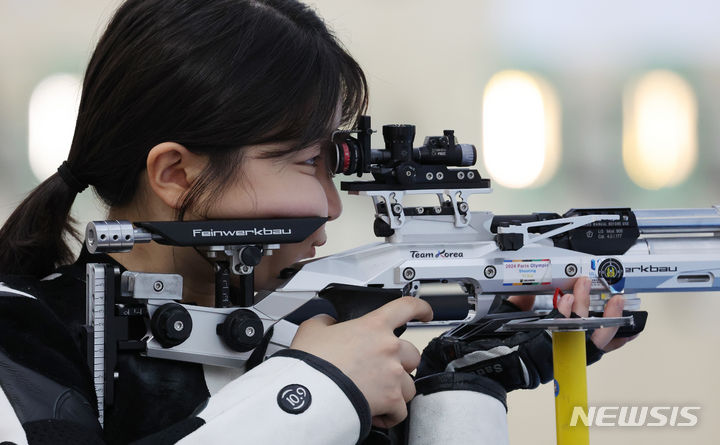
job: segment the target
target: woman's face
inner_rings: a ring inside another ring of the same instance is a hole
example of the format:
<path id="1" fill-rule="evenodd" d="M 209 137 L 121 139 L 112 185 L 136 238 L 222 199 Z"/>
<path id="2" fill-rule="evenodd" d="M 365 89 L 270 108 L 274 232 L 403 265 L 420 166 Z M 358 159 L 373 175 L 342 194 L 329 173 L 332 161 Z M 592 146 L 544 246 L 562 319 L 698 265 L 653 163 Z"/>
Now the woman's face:
<path id="1" fill-rule="evenodd" d="M 263 157 L 269 152 L 287 149 L 288 144 L 268 144 L 259 146 L 246 147 L 242 164 L 238 171 L 239 179 L 214 201 L 207 216 L 212 219 L 238 219 L 304 217 L 327 217 L 331 220 L 336 219 L 342 211 L 341 201 L 326 164 L 326 154 L 319 144 L 279 157 Z M 264 256 L 261 262 L 255 269 L 255 289 L 270 289 L 275 287 L 275 280 L 281 270 L 298 261 L 315 256 L 315 248 L 327 242 L 324 225 L 302 242 L 283 245 L 270 256 Z"/>

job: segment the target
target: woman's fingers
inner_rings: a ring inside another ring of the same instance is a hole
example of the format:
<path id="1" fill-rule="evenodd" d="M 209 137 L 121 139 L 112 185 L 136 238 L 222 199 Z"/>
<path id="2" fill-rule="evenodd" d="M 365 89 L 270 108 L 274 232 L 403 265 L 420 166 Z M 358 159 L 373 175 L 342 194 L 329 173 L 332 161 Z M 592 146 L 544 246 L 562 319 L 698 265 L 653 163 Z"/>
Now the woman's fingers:
<path id="1" fill-rule="evenodd" d="M 404 372 L 400 385 L 400 394 L 396 394 L 392 401 L 392 407 L 387 409 L 383 415 L 373 417 L 372 422 L 374 426 L 384 428 L 389 428 L 398 424 L 407 417 L 407 403 L 412 400 L 416 393 L 416 389 L 412 377 L 408 374 Z"/>
<path id="2" fill-rule="evenodd" d="M 400 339 L 399 344 L 400 342 L 398 354 L 400 359 L 400 362 L 406 372 L 409 373 L 416 369 L 420 361 L 421 357 L 420 353 L 416 347 L 411 343 L 405 340 Z"/>
<path id="3" fill-rule="evenodd" d="M 570 317 L 571 315 L 573 305 L 574 301 L 574 294 L 566 294 L 559 298 L 557 305 L 557 308 L 560 313 L 566 317 Z"/>
<path id="4" fill-rule="evenodd" d="M 372 425 L 381 428 L 388 429 L 398 424 L 407 417 L 407 407 L 405 403 L 403 403 L 398 405 L 398 410 L 393 412 L 382 415 L 372 417 Z"/>
<path id="5" fill-rule="evenodd" d="M 573 312 L 579 316 L 584 318 L 589 316 L 590 295 L 591 281 L 588 277 L 581 277 L 576 280 L 573 289 L 573 294 L 566 294 L 559 299 L 557 305 L 558 310 L 566 317 L 570 317 Z M 596 347 L 606 352 L 619 348 L 634 338 L 614 338 L 619 328 L 617 327 L 598 328 L 592 334 L 591 339 Z M 620 295 L 614 295 L 606 305 L 603 317 L 621 317 L 624 309 L 624 298 Z"/>
<path id="6" fill-rule="evenodd" d="M 606 352 L 610 352 L 623 346 L 628 342 L 633 340 L 637 338 L 639 334 L 629 337 L 619 338 L 615 338 L 611 340 L 603 350 Z"/>
<path id="7" fill-rule="evenodd" d="M 575 312 L 579 316 L 584 318 L 589 315 L 590 296 L 591 280 L 587 277 L 580 277 L 575 282 L 573 288 L 574 301 L 572 307 L 572 312 Z"/>
<path id="8" fill-rule="evenodd" d="M 591 339 L 597 348 L 609 352 L 610 344 L 619 328 L 617 327 L 609 327 L 597 329 L 592 334 Z M 615 295 L 607 302 L 603 316 L 604 317 L 621 317 L 623 312 L 624 304 L 624 299 L 622 295 Z M 628 341 L 625 339 L 615 339 L 619 340 L 613 344 L 612 348 L 615 349 Z"/>
<path id="9" fill-rule="evenodd" d="M 307 327 L 324 326 L 329 326 L 337 323 L 336 319 L 331 316 L 327 314 L 318 314 L 305 321 L 301 326 L 304 325 Z"/>
<path id="10" fill-rule="evenodd" d="M 408 322 L 415 319 L 426 322 L 431 320 L 433 316 L 432 308 L 427 302 L 419 298 L 411 297 L 404 297 L 393 300 L 365 316 L 380 317 L 389 328 L 394 329 L 404 325 Z"/>
<path id="11" fill-rule="evenodd" d="M 510 296 L 507 300 L 516 306 L 522 311 L 531 311 L 534 305 L 535 299 L 535 295 L 516 295 L 514 296 Z"/>
<path id="12" fill-rule="evenodd" d="M 587 277 L 580 277 L 575 281 L 572 294 L 566 294 L 558 299 L 557 310 L 566 317 L 570 317 L 573 312 L 581 317 L 587 317 L 589 313 L 590 295 L 591 280 Z"/>
<path id="13" fill-rule="evenodd" d="M 401 388 L 402 393 L 405 404 L 411 401 L 414 397 L 416 393 L 416 388 L 413 379 L 411 375 L 407 374 L 407 378 L 402 381 Z"/>

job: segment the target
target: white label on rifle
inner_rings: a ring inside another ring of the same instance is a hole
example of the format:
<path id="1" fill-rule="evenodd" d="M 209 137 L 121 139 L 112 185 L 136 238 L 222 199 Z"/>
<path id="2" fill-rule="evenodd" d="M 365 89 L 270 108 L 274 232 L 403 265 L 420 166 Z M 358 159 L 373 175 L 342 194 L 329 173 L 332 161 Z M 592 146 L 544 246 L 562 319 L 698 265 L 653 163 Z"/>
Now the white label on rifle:
<path id="1" fill-rule="evenodd" d="M 503 285 L 508 286 L 537 285 L 546 285 L 551 284 L 552 278 L 551 263 L 550 259 L 532 259 L 528 260 L 504 260 Z"/>

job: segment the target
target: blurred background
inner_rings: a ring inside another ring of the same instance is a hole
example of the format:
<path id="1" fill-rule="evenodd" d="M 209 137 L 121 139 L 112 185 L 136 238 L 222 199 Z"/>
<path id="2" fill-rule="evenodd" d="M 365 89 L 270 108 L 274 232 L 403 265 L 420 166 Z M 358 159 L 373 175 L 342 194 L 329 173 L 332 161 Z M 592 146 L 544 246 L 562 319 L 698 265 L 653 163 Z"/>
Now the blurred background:
<path id="1" fill-rule="evenodd" d="M 311 2 L 363 67 L 370 82 L 370 113 L 376 128 L 389 123 L 415 123 L 419 139 L 453 128 L 460 142 L 473 143 L 479 148 L 478 170 L 493 180 L 494 194 L 471 197 L 471 209 L 498 213 L 563 212 L 572 207 L 625 206 L 640 208 L 707 207 L 720 202 L 720 128 L 714 124 L 720 119 L 720 33 L 720 3 L 708 0 L 651 0 L 587 2 L 568 0 L 450 0 L 441 2 L 428 0 L 316 0 Z M 0 222 L 5 219 L 28 191 L 55 170 L 65 158 L 71 140 L 81 78 L 94 45 L 119 0 L 0 0 Z M 715 443 L 720 430 L 720 379 L 715 378 L 719 360 L 720 333 L 716 327 L 720 296 L 711 294 L 652 294 L 643 296 L 643 306 L 651 313 L 645 333 L 630 345 L 606 357 L 588 370 L 590 406 L 700 406 L 697 427 L 591 427 L 591 443 L 636 444 Z M 552 384 L 535 390 L 515 392 L 508 397 L 511 443 L 555 444 Z M 329 243 L 319 251 L 322 256 L 372 241 L 373 208 L 368 198 L 344 196 L 345 212 L 339 221 L 328 226 Z M 104 217 L 104 210 L 88 192 L 77 200 L 73 213 L 81 223 Z M 419 346 L 437 331 L 419 330 L 408 334 Z"/>

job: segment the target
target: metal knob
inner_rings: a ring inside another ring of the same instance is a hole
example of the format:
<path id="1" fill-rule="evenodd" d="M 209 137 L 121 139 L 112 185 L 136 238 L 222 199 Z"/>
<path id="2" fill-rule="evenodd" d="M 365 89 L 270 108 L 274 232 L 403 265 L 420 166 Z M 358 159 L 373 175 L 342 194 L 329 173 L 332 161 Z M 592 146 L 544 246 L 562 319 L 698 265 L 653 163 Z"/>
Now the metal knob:
<path id="1" fill-rule="evenodd" d="M 154 313 L 151 320 L 151 330 L 155 338 L 162 347 L 167 348 L 173 347 L 179 345 L 189 338 L 192 330 L 192 319 L 190 314 L 182 305 L 175 303 L 168 303 L 159 307 Z"/>
<path id="2" fill-rule="evenodd" d="M 222 338 L 224 342 L 229 348 L 238 352 L 246 352 L 251 350 L 258 346 L 262 342 L 264 331 L 262 322 L 255 312 L 247 309 L 238 309 L 228 315 L 223 323 L 217 325 L 216 332 Z"/>

